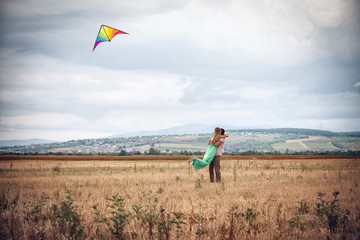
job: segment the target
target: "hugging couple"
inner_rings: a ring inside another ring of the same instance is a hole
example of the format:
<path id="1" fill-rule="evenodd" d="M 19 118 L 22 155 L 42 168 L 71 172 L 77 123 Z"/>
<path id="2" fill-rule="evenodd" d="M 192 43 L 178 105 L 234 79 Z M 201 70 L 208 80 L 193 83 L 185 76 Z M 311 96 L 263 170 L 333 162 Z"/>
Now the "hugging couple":
<path id="1" fill-rule="evenodd" d="M 230 137 L 227 135 L 225 135 L 225 130 L 221 128 L 217 127 L 216 127 L 214 131 L 214 133 L 211 138 L 208 142 L 209 147 L 206 151 L 203 159 L 200 159 L 194 156 L 189 159 L 187 163 L 191 163 L 194 167 L 195 170 L 200 169 L 208 165 L 209 165 L 209 168 L 210 182 L 214 182 L 214 168 L 215 170 L 216 178 L 216 182 L 221 182 L 220 162 L 222 154 L 222 150 L 225 140 L 226 137 Z"/>

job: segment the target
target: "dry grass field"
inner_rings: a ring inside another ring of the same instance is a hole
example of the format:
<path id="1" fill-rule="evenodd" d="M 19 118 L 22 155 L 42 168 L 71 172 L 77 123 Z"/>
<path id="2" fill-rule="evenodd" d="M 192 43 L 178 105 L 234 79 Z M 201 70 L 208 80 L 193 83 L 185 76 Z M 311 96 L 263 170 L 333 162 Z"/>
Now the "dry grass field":
<path id="1" fill-rule="evenodd" d="M 221 163 L 222 183 L 209 183 L 208 168 L 195 171 L 186 162 L 187 156 L 145 156 L 123 157 L 89 156 L 80 157 L 62 156 L 5 156 L 0 158 L 0 239 L 360 239 L 360 158 L 352 156 L 224 156 Z"/>

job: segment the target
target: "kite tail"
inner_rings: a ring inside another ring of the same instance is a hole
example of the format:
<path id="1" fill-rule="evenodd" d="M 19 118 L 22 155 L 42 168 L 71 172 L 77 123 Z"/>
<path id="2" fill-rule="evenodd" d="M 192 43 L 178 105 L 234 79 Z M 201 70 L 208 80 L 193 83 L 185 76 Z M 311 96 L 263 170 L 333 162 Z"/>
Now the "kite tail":
<path id="1" fill-rule="evenodd" d="M 209 145 L 208 149 L 206 151 L 203 159 L 202 159 L 195 157 L 195 159 L 196 160 L 192 161 L 192 165 L 193 165 L 195 170 L 197 170 L 205 167 L 212 162 L 212 161 L 215 156 L 217 149 L 217 147 L 213 145 Z"/>

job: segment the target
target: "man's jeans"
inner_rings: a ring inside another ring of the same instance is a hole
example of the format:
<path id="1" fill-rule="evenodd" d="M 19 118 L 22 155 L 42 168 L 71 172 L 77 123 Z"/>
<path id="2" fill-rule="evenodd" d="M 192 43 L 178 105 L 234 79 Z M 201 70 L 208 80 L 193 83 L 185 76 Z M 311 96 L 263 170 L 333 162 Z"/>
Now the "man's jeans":
<path id="1" fill-rule="evenodd" d="M 210 182 L 214 182 L 214 169 L 215 167 L 216 181 L 217 182 L 221 182 L 221 178 L 220 163 L 221 156 L 215 156 L 213 160 L 209 165 Z"/>

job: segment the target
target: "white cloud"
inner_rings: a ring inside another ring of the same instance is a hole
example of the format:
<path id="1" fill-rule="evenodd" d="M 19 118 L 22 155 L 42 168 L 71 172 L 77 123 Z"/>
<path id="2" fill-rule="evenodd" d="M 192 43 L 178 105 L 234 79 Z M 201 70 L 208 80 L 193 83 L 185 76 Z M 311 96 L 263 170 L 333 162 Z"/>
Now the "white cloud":
<path id="1" fill-rule="evenodd" d="M 50 140 L 59 141 L 65 141 L 75 139 L 83 139 L 98 138 L 107 137 L 113 135 L 113 133 L 105 132 L 90 131 L 72 130 L 53 130 L 45 129 L 47 130 L 41 129 L 12 129 L 7 131 L 2 132 L 0 136 L 0 140 L 22 140 L 36 138 L 46 139 Z"/>
<path id="2" fill-rule="evenodd" d="M 311 32 L 313 27 L 309 21 L 305 19 L 295 19 L 295 21 L 283 21 L 284 16 L 272 5 L 267 6 L 250 2 L 224 2 L 220 8 L 193 1 L 187 7 L 160 15 L 149 16 L 145 22 L 144 31 L 151 31 L 151 33 L 146 35 L 148 41 L 153 41 L 160 36 L 164 40 L 184 41 L 201 48 L 214 52 L 219 52 L 224 53 L 230 56 L 236 56 L 240 54 L 245 58 L 256 59 L 260 59 L 265 62 L 276 62 L 293 61 L 306 56 L 311 48 L 311 41 L 308 37 Z M 298 16 L 294 15 L 292 19 Z"/>
<path id="3" fill-rule="evenodd" d="M 155 130 L 188 124 L 197 123 L 221 125 L 228 124 L 238 124 L 238 126 L 242 126 L 246 125 L 250 126 L 254 126 L 252 120 L 259 122 L 264 121 L 258 115 L 265 116 L 269 112 L 262 112 L 260 113 L 255 110 L 239 109 L 230 108 L 228 109 L 224 106 L 217 108 L 210 107 L 208 108 L 200 108 L 196 107 L 194 108 L 187 106 L 188 107 L 170 108 L 165 111 L 163 110 L 151 110 L 147 109 L 115 111 L 112 111 L 104 116 L 95 123 L 102 131 L 108 131 L 116 129 L 116 134 L 123 132 L 133 132 L 147 130 Z"/>
<path id="4" fill-rule="evenodd" d="M 182 97 L 184 89 L 188 86 L 187 81 L 180 76 L 153 72 L 146 72 L 118 71 L 115 75 L 121 75 L 120 79 L 107 83 L 107 86 L 97 90 L 91 91 L 85 91 L 80 94 L 80 101 L 84 104 L 94 104 L 98 106 L 110 106 L 114 105 L 123 106 L 141 106 L 145 107 L 150 106 L 160 106 L 175 105 L 179 98 Z"/>
<path id="5" fill-rule="evenodd" d="M 255 99 L 265 99 L 270 98 L 274 96 L 274 92 L 271 90 L 267 89 L 263 89 L 251 87 L 246 87 L 248 88 L 243 89 L 243 92 L 242 97 L 246 98 Z"/>
<path id="6" fill-rule="evenodd" d="M 64 128 L 68 128 L 73 129 L 80 128 L 85 124 L 87 124 L 87 120 L 76 115 L 60 113 L 49 112 L 47 113 L 41 113 L 30 115 L 11 116 L 5 117 L 0 117 L 0 123 L 9 127 L 29 128 L 52 129 L 57 128 L 59 129 Z"/>
<path id="7" fill-rule="evenodd" d="M 328 1 L 324 0 L 310 1 L 311 0 L 307 1 L 306 0 L 306 4 L 309 15 L 310 18 L 318 24 L 323 27 L 336 27 L 340 25 L 346 16 L 347 12 L 349 12 L 349 8 L 353 7 L 354 1 L 349 1 L 345 2 L 341 0 L 333 0 L 330 5 Z"/>
<path id="8" fill-rule="evenodd" d="M 107 114 L 97 121 L 96 124 L 100 127 L 106 131 L 107 130 L 114 132 L 114 134 L 118 134 L 124 132 L 133 132 L 147 130 L 153 130 L 161 128 L 165 128 L 172 127 L 178 124 L 182 119 L 181 114 L 180 117 L 178 112 L 175 116 L 171 114 L 171 110 L 167 112 L 163 111 L 152 111 L 144 109 L 135 111 L 131 110 L 113 111 Z"/>
<path id="9" fill-rule="evenodd" d="M 156 41 L 161 36 L 161 41 L 182 41 L 206 50 L 232 56 L 240 56 L 246 59 L 255 59 L 259 61 L 286 64 L 307 60 L 313 56 L 316 26 L 308 19 L 317 16 L 316 21 L 326 26 L 339 23 L 349 5 L 341 1 L 337 1 L 335 6 L 326 2 L 308 1 L 304 4 L 298 4 L 291 1 L 223 1 L 220 6 L 216 4 L 207 4 L 197 1 L 192 1 L 185 7 L 161 14 L 146 16 L 141 25 L 140 33 L 147 37 L 134 41 Z"/>
<path id="10" fill-rule="evenodd" d="M 0 101 L 7 102 L 5 101 L 9 102 L 13 101 L 17 99 L 23 99 L 34 98 L 46 95 L 50 93 L 50 92 L 45 90 L 29 89 L 28 89 L 21 90 L 11 90 L 13 91 L 7 90 L 0 90 Z"/>

